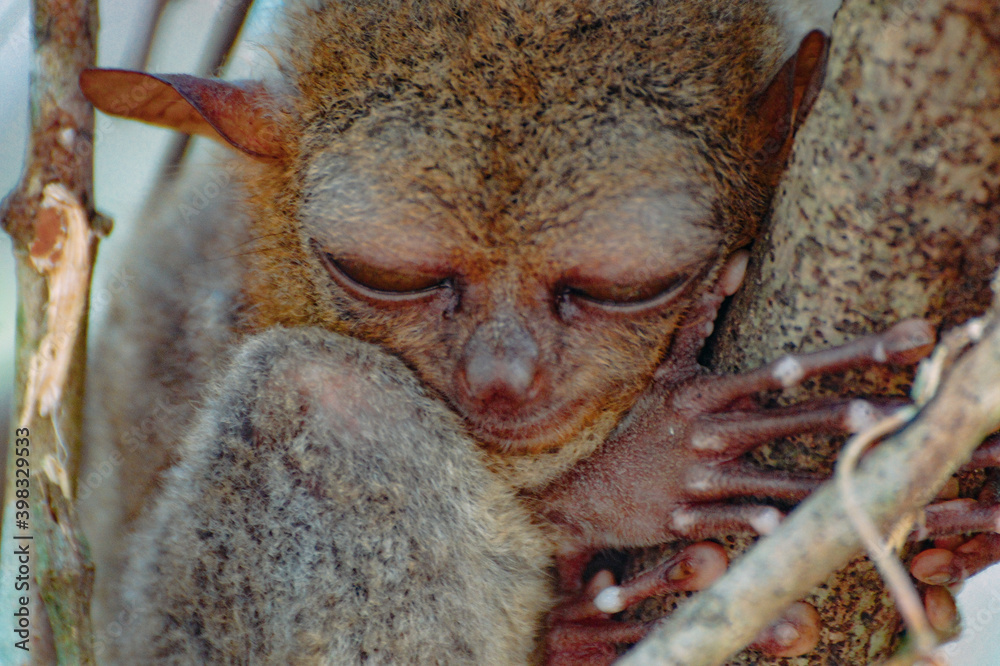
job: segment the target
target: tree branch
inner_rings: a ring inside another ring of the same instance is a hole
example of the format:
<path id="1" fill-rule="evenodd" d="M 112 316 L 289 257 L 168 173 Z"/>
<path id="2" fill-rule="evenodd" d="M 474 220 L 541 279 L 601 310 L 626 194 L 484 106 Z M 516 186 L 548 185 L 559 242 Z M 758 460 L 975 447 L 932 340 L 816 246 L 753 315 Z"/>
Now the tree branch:
<path id="1" fill-rule="evenodd" d="M 89 601 L 93 572 L 77 524 L 73 502 L 75 476 L 79 465 L 89 282 L 99 236 L 107 231 L 107 225 L 92 209 L 93 111 L 79 90 L 77 79 L 81 70 L 94 64 L 98 9 L 94 0 L 36 0 L 33 5 L 35 47 L 31 75 L 31 126 L 26 167 L 18 188 L 3 202 L 3 226 L 13 239 L 18 283 L 16 423 L 8 460 L 9 480 L 4 504 L 3 569 L 19 572 L 27 552 L 32 572 L 28 589 L 4 586 L 5 608 L 15 612 L 17 641 L 24 640 L 25 652 L 13 651 L 14 662 L 91 664 Z M 30 628 L 18 623 L 21 608 L 30 614 Z"/>

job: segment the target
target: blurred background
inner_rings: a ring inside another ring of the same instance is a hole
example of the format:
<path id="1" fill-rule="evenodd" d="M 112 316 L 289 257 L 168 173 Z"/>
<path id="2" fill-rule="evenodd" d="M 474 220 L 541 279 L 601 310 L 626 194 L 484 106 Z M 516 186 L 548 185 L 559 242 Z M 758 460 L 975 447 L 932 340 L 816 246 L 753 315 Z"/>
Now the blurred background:
<path id="1" fill-rule="evenodd" d="M 98 63 L 102 66 L 223 76 L 227 78 L 254 78 L 272 67 L 266 46 L 280 0 L 223 0 L 100 0 L 101 20 Z M 155 188 L 178 169 L 182 156 L 195 162 L 210 159 L 202 140 L 188 141 L 172 132 L 98 115 L 95 131 L 95 194 L 98 210 L 115 221 L 115 231 L 101 243 L 92 296 L 91 328 L 99 326 L 103 312 L 116 290 L 128 287 L 128 276 L 113 275 L 114 254 L 126 251 L 144 202 Z M 28 78 L 30 61 L 29 0 L 0 0 L 0 197 L 16 186 L 25 152 L 28 121 Z M 963 639 L 941 649 L 951 663 L 969 666 L 996 666 L 1000 661 L 1000 565 L 969 581 L 959 597 L 964 623 Z M 10 239 L 0 232 L 0 445 L 9 435 L 9 420 L 12 407 L 15 284 Z"/>
<path id="2" fill-rule="evenodd" d="M 260 0 L 247 15 L 251 0 L 101 0 L 100 5 L 99 62 L 100 66 L 249 78 L 272 64 L 261 43 L 269 34 L 281 0 Z M 208 142 L 192 141 L 166 130 L 97 115 L 95 130 L 95 197 L 99 211 L 115 221 L 114 232 L 100 244 L 91 300 L 90 326 L 98 326 L 115 290 L 127 286 L 127 276 L 111 275 L 116 253 L 126 251 L 143 206 L 150 193 L 175 172 L 183 156 L 204 160 Z M 0 198 L 17 185 L 26 149 L 28 122 L 28 82 L 31 50 L 29 0 L 0 0 Z M 7 441 L 12 404 L 15 283 L 10 238 L 0 232 L 0 442 L 0 447 Z"/>

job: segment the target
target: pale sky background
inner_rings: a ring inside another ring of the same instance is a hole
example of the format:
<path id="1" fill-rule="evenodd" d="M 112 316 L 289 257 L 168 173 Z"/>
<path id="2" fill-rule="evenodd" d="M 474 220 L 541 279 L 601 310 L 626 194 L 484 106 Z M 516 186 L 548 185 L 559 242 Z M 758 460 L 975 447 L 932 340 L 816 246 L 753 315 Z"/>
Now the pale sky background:
<path id="1" fill-rule="evenodd" d="M 115 233 L 100 246 L 102 259 L 127 247 L 129 232 L 158 169 L 163 152 L 170 146 L 171 132 L 99 117 L 95 186 L 98 209 L 115 219 Z M 29 58 L 29 0 L 0 0 L 0 197 L 16 185 L 24 157 L 28 118 L 27 97 Z M 951 644 L 942 649 L 957 666 L 998 666 L 1000 658 L 1000 569 L 999 565 L 968 582 L 959 598 L 965 627 L 961 645 Z M 226 0 L 171 0 L 159 28 L 169 37 L 157 38 L 150 59 L 150 70 L 196 73 L 203 69 L 201 48 L 211 32 L 213 19 L 227 5 Z M 101 0 L 101 22 L 99 63 L 103 66 L 134 66 L 128 60 L 133 48 L 132 41 L 149 17 L 150 0 Z M 14 280 L 9 238 L 0 232 L 0 387 L 13 386 Z M 252 44 L 262 42 L 271 24 L 274 8 L 281 0 L 258 1 L 241 39 Z M 234 78 L 243 78 L 267 67 L 267 58 L 260 48 L 242 48 L 229 74 Z M 99 261 L 95 285 L 98 290 L 107 273 L 107 261 Z M 9 410 L 10 387 L 0 389 L 0 409 Z M 0 664 L 6 664 L 6 648 L 0 648 Z M 7 626 L 1 626 L 0 635 L 6 645 Z M 100 312 L 93 319 L 99 323 Z"/>

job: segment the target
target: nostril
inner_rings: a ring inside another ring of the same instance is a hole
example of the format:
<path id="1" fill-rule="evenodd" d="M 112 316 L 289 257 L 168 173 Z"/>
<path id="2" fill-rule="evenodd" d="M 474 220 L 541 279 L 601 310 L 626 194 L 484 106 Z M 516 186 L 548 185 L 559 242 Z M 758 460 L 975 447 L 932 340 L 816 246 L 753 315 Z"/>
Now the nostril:
<path id="1" fill-rule="evenodd" d="M 539 352 L 537 345 L 529 333 L 521 326 L 513 326 L 506 322 L 506 326 L 490 325 L 481 327 L 470 339 L 465 349 L 462 371 L 465 387 L 469 400 L 483 409 L 507 411 L 518 408 L 535 398 L 538 392 Z"/>
<path id="2" fill-rule="evenodd" d="M 510 406 L 519 406 L 532 398 L 536 392 L 534 388 L 537 371 L 536 359 L 519 356 L 512 357 L 500 357 L 492 355 L 472 355 L 465 364 L 465 377 L 470 396 L 477 403 L 506 403 Z"/>
<path id="3" fill-rule="evenodd" d="M 507 360 L 500 372 L 502 376 L 502 381 L 508 388 L 512 394 L 526 398 L 534 382 L 536 371 L 536 364 L 534 358 L 517 357 Z"/>

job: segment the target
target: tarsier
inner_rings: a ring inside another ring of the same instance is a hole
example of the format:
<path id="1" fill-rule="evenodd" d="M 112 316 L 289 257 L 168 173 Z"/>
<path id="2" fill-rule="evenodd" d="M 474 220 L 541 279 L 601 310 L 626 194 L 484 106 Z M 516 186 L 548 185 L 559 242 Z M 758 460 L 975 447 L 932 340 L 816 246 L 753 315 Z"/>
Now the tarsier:
<path id="1" fill-rule="evenodd" d="M 934 340 L 925 323 L 914 320 L 838 349 L 785 359 L 743 376 L 715 377 L 696 361 L 721 303 L 741 282 L 749 242 L 776 186 L 792 134 L 820 88 L 827 38 L 811 32 L 789 59 L 778 21 L 764 3 L 611 1 L 345 2 L 293 3 L 280 50 L 280 78 L 262 84 L 90 69 L 80 79 L 84 91 L 100 110 L 219 139 L 240 151 L 241 187 L 181 221 L 183 196 L 158 202 L 153 240 L 131 260 L 145 276 L 114 309 L 93 360 L 87 467 L 115 462 L 119 482 L 89 498 L 88 528 L 98 564 L 99 612 L 126 625 L 113 653 L 123 663 L 607 663 L 649 628 L 615 621 L 612 614 L 654 593 L 703 588 L 727 566 L 721 547 L 695 542 L 659 570 L 619 585 L 582 579 L 587 559 L 598 550 L 772 529 L 782 515 L 771 503 L 800 500 L 820 479 L 753 467 L 740 457 L 760 444 L 795 432 L 846 431 L 864 415 L 856 403 L 817 403 L 774 410 L 755 408 L 753 394 L 794 384 L 809 375 L 877 362 L 913 363 Z M 777 655 L 806 652 L 815 642 L 815 618 L 799 608 L 784 621 L 793 631 L 761 636 L 758 648 Z M 931 513 L 929 531 L 951 532 L 962 517 Z"/>

